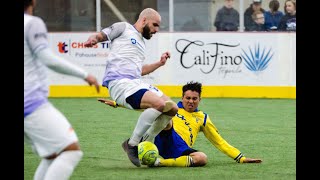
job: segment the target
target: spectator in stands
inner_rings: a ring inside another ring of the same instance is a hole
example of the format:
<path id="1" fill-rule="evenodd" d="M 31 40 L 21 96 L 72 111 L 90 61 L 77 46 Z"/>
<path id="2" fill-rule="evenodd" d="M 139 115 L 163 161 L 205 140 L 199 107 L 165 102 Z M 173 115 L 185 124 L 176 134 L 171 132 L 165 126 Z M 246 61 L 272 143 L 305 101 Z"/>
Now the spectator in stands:
<path id="1" fill-rule="evenodd" d="M 256 11 L 261 11 L 263 14 L 265 11 L 261 6 L 262 0 L 253 0 L 253 3 L 251 4 L 250 5 L 245 11 L 244 16 L 244 21 L 245 31 L 251 31 L 249 30 L 254 28 L 251 26 L 255 26 L 254 20 L 252 18 L 253 13 Z"/>
<path id="2" fill-rule="evenodd" d="M 284 9 L 285 13 L 286 14 L 282 17 L 278 26 L 278 30 L 281 31 L 296 31 L 296 0 L 286 0 L 285 3 Z"/>
<path id="3" fill-rule="evenodd" d="M 239 25 L 239 12 L 233 8 L 234 0 L 225 0 L 225 4 L 222 8 L 218 10 L 214 23 L 214 27 L 215 26 L 217 31 L 238 31 Z"/>
<path id="4" fill-rule="evenodd" d="M 252 18 L 254 22 L 249 28 L 247 31 L 266 31 L 265 24 L 264 13 L 260 11 L 255 11 L 254 13 L 253 11 Z"/>
<path id="5" fill-rule="evenodd" d="M 282 17 L 283 16 L 284 16 L 283 12 L 279 11 L 280 4 L 278 0 L 272 0 L 269 2 L 269 6 L 270 10 L 265 12 L 264 14 L 265 20 L 265 26 L 267 31 L 273 31 L 277 30 L 278 26 L 279 23 Z"/>

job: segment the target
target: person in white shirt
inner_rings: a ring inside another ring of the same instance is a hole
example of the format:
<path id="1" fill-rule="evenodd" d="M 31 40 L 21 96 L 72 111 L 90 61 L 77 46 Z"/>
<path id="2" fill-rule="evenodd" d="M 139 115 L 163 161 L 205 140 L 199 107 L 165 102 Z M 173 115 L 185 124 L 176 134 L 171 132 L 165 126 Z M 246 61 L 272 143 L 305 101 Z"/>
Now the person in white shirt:
<path id="1" fill-rule="evenodd" d="M 167 60 L 170 56 L 170 52 L 164 52 L 157 62 L 150 64 L 143 64 L 145 58 L 145 39 L 150 39 L 159 29 L 161 21 L 161 17 L 158 12 L 151 8 L 145 8 L 140 14 L 136 23 L 132 25 L 126 22 L 118 22 L 113 24 L 109 27 L 102 29 L 102 31 L 91 35 L 84 44 L 87 47 L 91 47 L 100 42 L 107 41 L 111 41 L 110 52 L 108 56 L 102 86 L 108 88 L 111 98 L 115 100 L 118 105 L 123 106 L 129 109 L 139 110 L 143 110 L 138 120 L 134 130 L 130 138 L 124 141 L 122 145 L 130 160 L 137 167 L 141 167 L 138 157 L 137 146 L 139 142 L 152 139 L 168 124 L 170 120 L 177 112 L 178 108 L 176 104 L 160 90 L 154 86 L 142 81 L 141 76 L 151 73 L 160 67 L 166 64 Z"/>
<path id="2" fill-rule="evenodd" d="M 49 46 L 46 26 L 42 19 L 33 15 L 35 0 L 24 0 L 24 134 L 25 142 L 29 143 L 34 151 L 42 159 L 34 175 L 34 180 L 67 180 L 72 174 L 75 168 L 83 156 L 83 153 L 80 147 L 77 135 L 65 116 L 48 101 L 48 92 L 47 67 L 56 72 L 84 79 L 90 85 L 94 85 L 98 93 L 100 87 L 95 77 L 82 69 L 69 62 L 63 58 L 53 53 Z"/>

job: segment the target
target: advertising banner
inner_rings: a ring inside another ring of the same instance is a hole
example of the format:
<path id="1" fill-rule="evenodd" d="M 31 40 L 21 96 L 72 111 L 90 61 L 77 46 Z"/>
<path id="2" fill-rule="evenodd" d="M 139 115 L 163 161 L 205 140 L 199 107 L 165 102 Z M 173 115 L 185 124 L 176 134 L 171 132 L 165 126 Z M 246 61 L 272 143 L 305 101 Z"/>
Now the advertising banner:
<path id="1" fill-rule="evenodd" d="M 201 82 L 205 86 L 283 86 L 296 87 L 296 33 L 270 33 L 266 32 L 262 33 L 216 33 L 205 32 L 203 33 L 158 33 L 149 40 L 145 40 L 146 46 L 146 64 L 152 63 L 160 60 L 161 54 L 167 51 L 171 52 L 171 57 L 164 66 L 152 73 L 143 77 L 146 82 L 161 86 L 173 86 L 182 85 L 190 81 L 196 81 Z M 110 42 L 102 42 L 91 48 L 84 47 L 84 43 L 92 33 L 50 33 L 50 45 L 54 52 L 64 57 L 71 62 L 80 66 L 96 76 L 101 83 L 104 73 L 106 62 L 106 58 L 110 51 Z M 50 85 L 85 85 L 84 81 L 72 77 L 64 76 L 50 71 Z"/>

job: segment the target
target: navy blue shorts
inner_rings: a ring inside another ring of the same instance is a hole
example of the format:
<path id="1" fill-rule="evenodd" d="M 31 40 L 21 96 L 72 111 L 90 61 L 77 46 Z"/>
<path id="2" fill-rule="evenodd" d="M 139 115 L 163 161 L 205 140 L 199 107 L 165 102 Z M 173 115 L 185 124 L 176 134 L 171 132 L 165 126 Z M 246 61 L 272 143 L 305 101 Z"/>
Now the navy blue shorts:
<path id="1" fill-rule="evenodd" d="M 142 109 L 140 108 L 141 100 L 145 92 L 149 90 L 145 89 L 141 89 L 139 90 L 130 96 L 126 98 L 126 102 L 132 106 L 132 108 L 137 109 Z"/>
<path id="2" fill-rule="evenodd" d="M 155 138 L 155 140 L 154 142 L 157 147 L 159 151 L 159 155 L 166 159 L 171 158 L 177 158 L 184 155 L 188 155 L 194 152 L 197 152 L 197 150 L 190 148 L 182 138 L 175 132 L 173 128 L 169 129 L 171 130 L 164 130 L 159 133 Z"/>

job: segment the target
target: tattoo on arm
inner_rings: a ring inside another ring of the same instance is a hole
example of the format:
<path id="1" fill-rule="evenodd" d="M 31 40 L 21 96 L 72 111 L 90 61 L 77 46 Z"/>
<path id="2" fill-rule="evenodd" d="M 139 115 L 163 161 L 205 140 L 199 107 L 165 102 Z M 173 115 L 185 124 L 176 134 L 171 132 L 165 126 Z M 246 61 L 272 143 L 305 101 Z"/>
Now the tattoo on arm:
<path id="1" fill-rule="evenodd" d="M 106 35 L 106 34 L 100 32 L 100 34 L 102 38 L 103 39 L 98 39 L 102 41 L 107 41 L 108 39 Z"/>
<path id="2" fill-rule="evenodd" d="M 101 33 L 98 33 L 92 36 L 92 39 L 95 39 L 98 43 L 101 42 L 106 41 L 107 40 L 107 36 L 103 33 L 99 32 Z"/>

